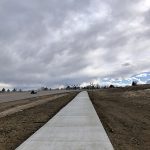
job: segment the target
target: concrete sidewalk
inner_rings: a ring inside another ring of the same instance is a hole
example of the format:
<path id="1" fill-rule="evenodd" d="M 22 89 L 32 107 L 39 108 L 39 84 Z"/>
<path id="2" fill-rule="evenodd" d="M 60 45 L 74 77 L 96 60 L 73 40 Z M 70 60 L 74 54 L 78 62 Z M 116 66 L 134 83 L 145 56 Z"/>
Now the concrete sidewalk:
<path id="1" fill-rule="evenodd" d="M 59 112 L 48 122 L 40 129 L 15 150 L 113 150 L 113 148 L 105 131 L 100 121 L 92 104 L 90 100 L 87 92 L 81 92 L 65 107 Z"/>

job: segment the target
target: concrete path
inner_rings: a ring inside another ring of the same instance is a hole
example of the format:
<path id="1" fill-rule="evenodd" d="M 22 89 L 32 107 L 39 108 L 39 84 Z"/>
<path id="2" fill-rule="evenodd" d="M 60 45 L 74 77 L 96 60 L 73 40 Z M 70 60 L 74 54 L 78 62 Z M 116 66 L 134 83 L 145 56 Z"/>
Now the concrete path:
<path id="1" fill-rule="evenodd" d="M 48 122 L 40 129 L 15 150 L 113 150 L 113 148 L 105 131 L 100 121 L 90 100 L 87 92 L 82 92 L 76 96 L 70 103 L 59 112 Z"/>

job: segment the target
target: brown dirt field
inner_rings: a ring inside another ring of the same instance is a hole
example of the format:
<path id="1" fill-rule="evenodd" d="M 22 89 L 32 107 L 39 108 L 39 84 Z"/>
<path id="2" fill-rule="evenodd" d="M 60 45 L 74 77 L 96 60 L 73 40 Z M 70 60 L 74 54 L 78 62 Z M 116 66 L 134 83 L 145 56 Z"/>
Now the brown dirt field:
<path id="1" fill-rule="evenodd" d="M 68 94 L 59 94 L 61 95 L 49 96 L 49 98 L 45 98 L 44 100 L 44 98 L 33 102 L 31 102 L 27 104 L 16 106 L 15 106 L 12 108 L 10 108 L 2 112 L 0 112 L 0 118 L 5 117 L 18 112 L 21 111 L 25 110 L 26 109 L 27 109 L 40 105 L 56 99 L 56 98 L 61 97 L 66 95 Z"/>
<path id="2" fill-rule="evenodd" d="M 90 91 L 89 94 L 94 106 L 101 121 L 113 145 L 115 150 L 150 150 L 150 90 L 135 90 L 134 92 L 133 88 L 131 91 L 121 89 L 102 89 L 100 90 Z"/>
<path id="3" fill-rule="evenodd" d="M 11 115 L 0 119 L 0 150 L 13 150 L 17 147 L 29 137 L 42 126 L 50 119 L 63 107 L 67 104 L 76 96 L 77 92 L 72 92 L 74 93 L 69 93 L 68 95 L 58 98 L 54 100 L 41 105 L 37 106 L 33 108 L 27 109 L 25 110 Z"/>
<path id="4" fill-rule="evenodd" d="M 56 95 L 61 95 L 59 94 L 48 94 L 50 95 L 38 96 L 35 95 L 35 97 L 25 99 L 12 101 L 8 102 L 6 102 L 0 103 L 0 112 L 7 110 L 11 108 L 15 108 L 14 107 L 23 105 L 28 104 L 32 102 L 33 102 L 47 98 L 54 97 Z M 63 94 L 62 92 L 61 94 Z"/>

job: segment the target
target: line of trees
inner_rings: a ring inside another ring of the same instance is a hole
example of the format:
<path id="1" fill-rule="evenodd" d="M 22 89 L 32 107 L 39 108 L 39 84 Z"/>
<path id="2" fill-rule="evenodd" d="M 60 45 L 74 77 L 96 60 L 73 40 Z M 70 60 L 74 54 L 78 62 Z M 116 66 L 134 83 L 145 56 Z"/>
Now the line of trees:
<path id="1" fill-rule="evenodd" d="M 91 83 L 91 84 L 84 87 L 80 87 L 79 85 L 67 85 L 66 88 L 63 88 L 67 90 L 71 90 L 86 89 L 103 89 L 110 88 L 114 88 L 118 87 L 112 84 L 108 86 L 101 86 L 98 84 L 95 85 Z M 7 90 L 4 88 L 2 88 L 1 92 L 4 92 L 2 93 L 7 92 L 18 92 L 16 91 L 21 92 L 22 92 L 22 89 L 17 90 L 15 87 L 13 90 L 7 89 Z M 52 89 L 51 88 L 43 87 L 41 87 L 42 92 L 43 91 L 47 91 Z M 137 83 L 137 81 L 132 81 L 132 85 L 131 83 L 132 86 L 137 86 L 138 81 Z"/>
<path id="2" fill-rule="evenodd" d="M 79 89 L 101 89 L 112 88 L 116 88 L 119 86 L 116 86 L 112 84 L 111 84 L 107 86 L 101 86 L 98 84 L 95 85 L 91 83 L 91 84 L 84 87 L 76 86 L 77 85 L 69 86 L 69 84 L 66 88 L 66 90 L 70 90 L 74 89 L 72 90 Z M 131 84 L 131 86 L 137 86 L 138 84 L 138 82 L 137 81 L 133 81 Z"/>
<path id="3" fill-rule="evenodd" d="M 64 89 L 68 90 L 72 90 L 85 89 L 95 89 L 108 88 L 115 88 L 115 86 L 114 85 L 106 86 L 100 86 L 99 84 L 93 85 L 95 84 L 91 84 L 89 85 L 88 85 L 84 87 L 76 86 L 77 85 L 69 86 L 69 85 Z"/>
<path id="4" fill-rule="evenodd" d="M 21 92 L 22 92 L 22 89 L 17 90 L 16 88 L 12 89 L 13 90 L 7 89 L 7 90 L 4 88 L 2 88 L 1 92 L 4 92 L 2 93 L 7 92 L 18 92 L 16 91 Z"/>

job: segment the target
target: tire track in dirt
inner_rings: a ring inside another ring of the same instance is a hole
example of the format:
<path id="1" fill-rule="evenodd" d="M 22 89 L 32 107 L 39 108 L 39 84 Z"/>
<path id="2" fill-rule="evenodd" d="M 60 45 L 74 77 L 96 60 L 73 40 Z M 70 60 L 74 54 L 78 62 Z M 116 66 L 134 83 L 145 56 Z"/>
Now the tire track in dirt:
<path id="1" fill-rule="evenodd" d="M 0 118 L 5 117 L 18 112 L 21 111 L 25 110 L 26 109 L 27 109 L 40 105 L 56 99 L 57 98 L 68 95 L 66 94 L 61 94 L 59 95 L 54 95 L 53 97 L 49 97 L 44 99 L 42 99 L 32 102 L 29 103 L 24 105 L 14 107 L 4 111 L 0 112 Z"/>

